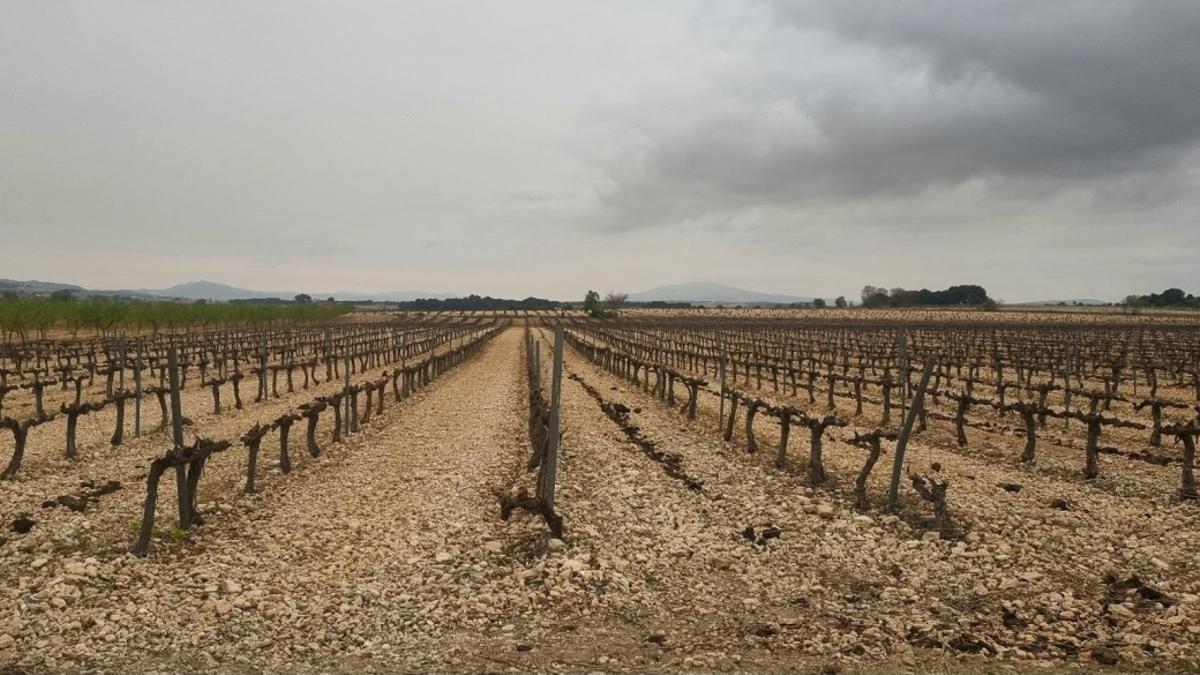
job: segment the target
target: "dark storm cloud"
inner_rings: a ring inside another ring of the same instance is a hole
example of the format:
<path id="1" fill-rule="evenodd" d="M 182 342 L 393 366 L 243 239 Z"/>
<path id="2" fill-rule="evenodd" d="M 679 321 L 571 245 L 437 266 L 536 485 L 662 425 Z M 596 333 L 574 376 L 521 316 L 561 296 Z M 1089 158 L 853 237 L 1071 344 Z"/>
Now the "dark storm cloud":
<path id="1" fill-rule="evenodd" d="M 1017 124 L 1003 125 L 991 120 L 999 137 L 979 142 L 977 155 L 1001 170 L 1090 175 L 1121 169 L 1125 162 L 1144 153 L 1194 143 L 1200 133 L 1200 39 L 1200 3 L 1156 0 L 1108 2 L 1101 0 L 1065 2 L 961 2 L 945 1 L 893 2 L 869 8 L 865 3 L 833 3 L 821 6 L 780 5 L 780 17 L 797 27 L 823 24 L 848 38 L 890 49 L 910 50 L 926 58 L 934 77 L 946 86 L 968 86 L 977 79 L 992 78 L 1026 95 L 1035 106 Z"/>
<path id="2" fill-rule="evenodd" d="M 689 103 L 648 95 L 630 116 L 638 121 L 629 135 L 635 139 L 604 159 L 610 186 L 603 196 L 613 225 L 633 227 L 754 207 L 809 204 L 869 196 L 897 197 L 984 180 L 991 196 L 1041 197 L 1065 189 L 1085 188 L 1095 197 L 1119 202 L 1169 198 L 1186 173 L 1181 167 L 1200 137 L 1200 3 L 1176 1 L 963 2 L 955 0 L 896 1 L 890 2 L 779 2 L 770 7 L 761 36 L 747 42 L 751 65 L 716 78 Z M 681 113 L 659 124 L 645 124 L 656 104 Z"/>

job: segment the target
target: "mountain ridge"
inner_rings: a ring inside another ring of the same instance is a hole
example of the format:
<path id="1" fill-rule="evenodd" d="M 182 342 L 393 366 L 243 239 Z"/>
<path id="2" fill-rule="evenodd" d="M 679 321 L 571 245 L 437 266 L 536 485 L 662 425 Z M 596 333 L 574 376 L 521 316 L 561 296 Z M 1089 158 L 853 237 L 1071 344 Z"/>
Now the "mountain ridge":
<path id="1" fill-rule="evenodd" d="M 374 293 L 346 292 L 264 291 L 237 287 L 222 283 L 202 280 L 177 284 L 163 289 L 138 289 L 137 292 L 163 297 L 174 297 L 187 299 L 234 300 L 268 298 L 291 300 L 301 293 L 307 293 L 315 300 L 333 297 L 337 300 L 354 302 L 374 300 L 383 302 L 392 301 L 406 301 L 425 298 L 445 299 L 456 296 L 422 291 L 393 291 Z"/>
<path id="2" fill-rule="evenodd" d="M 107 290 L 89 288 L 74 284 L 31 280 L 24 281 L 0 278 L 0 290 L 13 290 L 26 293 L 49 294 L 59 290 L 66 290 L 82 295 L 126 295 L 145 298 L 228 301 L 233 300 L 273 298 L 292 301 L 299 291 L 264 291 L 242 288 L 222 283 L 203 280 L 185 282 L 159 289 L 144 288 Z M 432 293 L 423 291 L 389 291 L 377 293 L 343 292 L 324 293 L 308 292 L 314 300 L 332 297 L 340 301 L 360 302 L 371 300 L 383 302 L 395 302 L 429 298 L 444 299 L 458 297 L 451 294 Z"/>

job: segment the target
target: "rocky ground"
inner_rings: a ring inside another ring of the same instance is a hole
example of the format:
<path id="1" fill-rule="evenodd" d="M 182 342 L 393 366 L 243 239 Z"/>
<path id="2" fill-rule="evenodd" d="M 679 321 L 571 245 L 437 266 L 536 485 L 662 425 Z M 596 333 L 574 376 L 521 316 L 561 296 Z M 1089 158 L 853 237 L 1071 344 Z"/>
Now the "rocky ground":
<path id="1" fill-rule="evenodd" d="M 973 431 L 970 449 L 962 452 L 954 445 L 952 425 L 936 424 L 910 444 L 906 472 L 925 470 L 936 462 L 950 483 L 950 503 L 956 530 L 948 540 L 927 529 L 928 507 L 906 486 L 900 518 L 881 512 L 892 457 L 884 455 L 869 484 L 870 510 L 853 511 L 850 490 L 866 452 L 847 443 L 854 430 L 868 430 L 881 411 L 870 408 L 848 428 L 828 431 L 824 458 L 832 483 L 814 494 L 805 487 L 806 429 L 792 429 L 788 470 L 774 468 L 779 424 L 761 414 L 755 426 L 761 452 L 747 456 L 741 430 L 728 445 L 716 440 L 717 398 L 703 397 L 698 421 L 692 422 L 641 390 L 579 359 L 570 366 L 599 389 L 604 398 L 630 408 L 629 422 L 661 450 L 678 455 L 683 472 L 719 492 L 725 505 L 743 499 L 748 514 L 762 514 L 783 532 L 766 546 L 792 549 L 771 567 L 767 577 L 784 586 L 793 574 L 798 594 L 808 593 L 805 574 L 819 578 L 821 614 L 854 627 L 868 656 L 901 655 L 899 666 L 937 653 L 972 662 L 969 653 L 988 659 L 989 670 L 1009 661 L 1020 668 L 1115 667 L 1163 670 L 1194 668 L 1200 643 L 1200 577 L 1194 553 L 1196 505 L 1171 498 L 1179 466 L 1161 467 L 1105 455 L 1102 479 L 1082 480 L 1080 451 L 1043 444 L 1036 467 L 1018 463 L 1021 439 Z M 800 652 L 837 653 L 857 661 L 860 644 L 839 645 L 836 627 L 827 637 L 801 647 Z M 786 512 L 789 501 L 801 502 L 801 511 L 822 516 L 816 528 Z M 799 612 L 807 633 L 815 627 L 811 615 Z M 771 480 L 783 480 L 786 487 L 772 495 Z"/>
<path id="2" fill-rule="evenodd" d="M 769 426 L 764 422 L 763 454 L 747 456 L 739 439 L 724 444 L 715 430 L 715 399 L 706 399 L 695 422 L 567 351 L 562 393 L 564 438 L 557 500 L 567 526 L 564 540 L 546 540 L 540 520 L 523 513 L 501 522 L 497 497 L 517 481 L 528 453 L 522 331 L 514 327 L 494 339 L 480 354 L 371 422 L 366 430 L 314 460 L 305 456 L 287 477 L 272 471 L 257 496 L 238 493 L 244 450 L 233 450 L 217 462 L 206 494 L 208 522 L 180 541 L 161 536 L 145 560 L 126 553 L 141 496 L 138 475 L 161 442 L 140 441 L 122 455 L 94 453 L 75 465 L 47 467 L 0 488 L 0 513 L 7 522 L 27 511 L 39 522 L 25 535 L 6 530 L 0 549 L 0 670 L 720 670 L 867 672 L 1195 669 L 1200 657 L 1200 574 L 1196 569 L 1195 507 L 1077 481 L 1054 467 L 1074 460 L 1047 450 L 1044 471 L 1022 469 L 1003 456 L 1013 439 L 986 439 L 998 454 L 954 452 L 952 438 L 936 427 L 916 442 L 913 456 L 945 465 L 959 536 L 945 541 L 921 529 L 926 505 L 911 497 L 901 517 L 854 509 L 846 485 L 861 462 L 862 451 L 832 439 L 826 453 L 834 486 L 813 491 L 798 470 L 775 470 Z M 38 506 L 84 478 L 101 482 L 115 476 L 125 485 L 82 513 Z M 887 455 L 870 484 L 872 500 L 881 500 Z M 202 424 L 248 426 L 257 413 Z M 808 441 L 794 431 L 792 458 L 800 463 Z M 1156 480 L 1155 471 L 1138 469 L 1130 479 L 1137 485 Z M 606 414 L 600 403 L 625 405 L 629 414 Z M 1066 511 L 1049 506 L 1058 497 L 1070 503 Z M 996 486 L 1019 482 L 1017 493 Z"/>

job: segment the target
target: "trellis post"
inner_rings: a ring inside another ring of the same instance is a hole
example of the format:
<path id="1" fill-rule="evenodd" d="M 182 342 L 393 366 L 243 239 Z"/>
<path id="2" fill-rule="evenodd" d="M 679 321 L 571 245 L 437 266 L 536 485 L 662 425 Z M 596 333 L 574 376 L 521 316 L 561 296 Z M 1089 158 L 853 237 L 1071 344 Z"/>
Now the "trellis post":
<path id="1" fill-rule="evenodd" d="M 1064 367 L 1064 412 L 1070 413 L 1071 393 L 1071 385 L 1070 381 L 1071 371 L 1072 347 L 1068 343 Z M 1064 415 L 1064 428 L 1070 428 L 1070 419 L 1069 415 Z"/>
<path id="2" fill-rule="evenodd" d="M 141 423 L 141 410 L 142 394 L 141 373 L 144 338 L 138 337 L 134 370 L 135 398 L 134 420 L 135 424 L 134 433 L 135 437 L 140 437 Z"/>
<path id="3" fill-rule="evenodd" d="M 344 394 L 345 414 L 343 418 L 344 428 L 344 432 L 347 436 L 350 434 L 352 417 L 353 415 L 350 397 L 351 377 L 351 357 L 350 353 L 351 345 L 351 337 L 347 336 L 344 363 Z"/>
<path id="4" fill-rule="evenodd" d="M 260 341 L 260 357 L 259 380 L 259 388 L 258 397 L 259 401 L 266 401 L 268 397 L 267 380 L 267 361 L 268 363 L 266 335 L 263 335 Z"/>
<path id="5" fill-rule="evenodd" d="M 126 342 L 124 334 L 123 332 L 117 343 L 119 356 L 119 362 L 120 370 L 118 374 L 118 391 L 124 391 L 124 381 L 126 362 Z"/>
<path id="6" fill-rule="evenodd" d="M 903 425 L 896 447 L 893 470 L 889 486 L 887 508 L 891 511 L 897 510 L 899 485 L 907 442 L 910 436 L 915 419 L 919 415 L 923 405 L 924 396 L 931 373 L 935 365 L 935 359 L 930 358 L 925 363 L 921 378 L 914 396 L 913 404 L 904 418 Z"/>
<path id="7" fill-rule="evenodd" d="M 168 369 L 172 423 L 172 436 L 175 449 L 184 448 L 183 426 L 180 391 L 180 380 L 177 349 L 173 344 L 168 351 Z M 178 525 L 181 530 L 189 530 L 191 523 L 191 510 L 185 465 L 175 466 L 177 486 L 178 508 Z"/>
<path id="8" fill-rule="evenodd" d="M 540 496 L 548 509 L 553 513 L 555 494 L 555 485 L 557 469 L 557 457 L 560 444 L 560 413 L 563 346 L 564 338 L 563 327 L 560 322 L 555 329 L 551 390 L 550 413 L 546 455 L 543 459 L 543 465 L 541 475 Z"/>
<path id="9" fill-rule="evenodd" d="M 908 367 L 907 338 L 903 325 L 899 329 L 897 337 L 898 359 L 898 365 L 900 380 L 901 410 L 901 419 L 907 419 L 908 401 Z"/>
<path id="10" fill-rule="evenodd" d="M 720 387 L 719 416 L 718 429 L 724 429 L 725 409 L 727 354 L 725 349 L 723 336 L 718 336 L 719 362 L 719 371 Z"/>

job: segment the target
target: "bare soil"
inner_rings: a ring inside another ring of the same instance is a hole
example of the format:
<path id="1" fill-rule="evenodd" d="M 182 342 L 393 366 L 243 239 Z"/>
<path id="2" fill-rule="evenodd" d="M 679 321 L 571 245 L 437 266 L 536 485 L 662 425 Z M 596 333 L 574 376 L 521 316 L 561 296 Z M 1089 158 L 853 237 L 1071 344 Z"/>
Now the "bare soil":
<path id="1" fill-rule="evenodd" d="M 912 471 L 940 463 L 958 533 L 949 540 L 927 534 L 928 507 L 908 487 L 901 515 L 881 510 L 891 456 L 883 456 L 869 483 L 870 509 L 856 511 L 850 491 L 865 452 L 845 442 L 852 429 L 830 431 L 824 453 L 832 484 L 815 488 L 804 482 L 807 430 L 793 430 L 787 471 L 773 467 L 777 427 L 760 417 L 760 454 L 748 455 L 741 435 L 724 444 L 716 428 L 716 397 L 704 395 L 695 421 L 566 349 L 558 504 L 567 528 L 563 541 L 547 540 L 541 520 L 527 514 L 500 521 L 498 497 L 519 477 L 529 453 L 522 328 L 510 328 L 472 358 L 408 400 L 394 404 L 344 444 L 332 445 L 323 426 L 323 455 L 304 455 L 302 424 L 293 428 L 295 471 L 284 476 L 265 458 L 259 495 L 241 495 L 246 451 L 237 448 L 217 457 L 205 478 L 204 525 L 176 541 L 170 534 L 173 495 L 164 487 L 159 518 L 165 530 L 144 560 L 127 553 L 140 508 L 147 460 L 165 449 L 164 436 L 146 435 L 114 450 L 105 446 L 106 422 L 81 420 L 79 460 L 57 459 L 58 440 L 31 440 L 30 469 L 0 488 L 0 670 L 413 671 L 727 671 L 876 672 L 1193 671 L 1200 665 L 1200 578 L 1195 505 L 1166 497 L 1178 470 L 1106 455 L 1101 480 L 1078 478 L 1082 451 L 1042 444 L 1034 467 L 1016 462 L 1023 439 L 975 430 L 968 450 L 955 448 L 952 426 L 937 421 L 909 447 Z M 309 389 L 242 412 L 209 415 L 206 391 L 184 399 L 198 435 L 227 439 L 322 392 Z M 79 490 L 82 480 L 122 482 L 82 513 L 41 503 Z M 37 522 L 23 535 L 8 528 L 22 514 Z M 609 415 L 600 404 L 622 404 L 629 414 Z M 269 440 L 260 457 L 276 456 Z"/>

